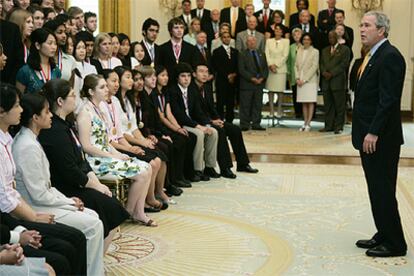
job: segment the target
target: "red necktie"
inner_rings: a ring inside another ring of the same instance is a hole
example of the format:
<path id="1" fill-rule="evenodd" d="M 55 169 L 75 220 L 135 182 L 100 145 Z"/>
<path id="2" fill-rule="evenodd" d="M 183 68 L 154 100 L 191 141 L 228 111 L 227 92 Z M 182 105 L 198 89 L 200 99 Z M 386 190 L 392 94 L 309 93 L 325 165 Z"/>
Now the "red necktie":
<path id="1" fill-rule="evenodd" d="M 267 27 L 268 19 L 267 12 L 265 9 L 263 18 L 265 30 Z"/>

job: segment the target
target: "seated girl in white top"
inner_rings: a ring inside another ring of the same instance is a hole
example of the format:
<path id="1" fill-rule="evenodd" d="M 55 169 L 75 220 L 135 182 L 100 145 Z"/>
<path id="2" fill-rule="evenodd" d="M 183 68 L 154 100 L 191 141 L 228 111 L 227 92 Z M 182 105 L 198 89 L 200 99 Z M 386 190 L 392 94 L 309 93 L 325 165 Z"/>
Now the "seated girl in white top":
<path id="1" fill-rule="evenodd" d="M 109 142 L 109 130 L 105 121 L 105 117 L 99 107 L 100 103 L 108 98 L 108 90 L 106 82 L 101 76 L 92 73 L 85 78 L 81 96 L 87 98 L 83 104 L 77 117 L 77 122 L 80 142 L 87 156 L 88 161 L 96 174 L 103 177 L 130 178 L 133 182 L 129 188 L 128 199 L 126 209 L 134 220 L 143 223 L 148 226 L 156 226 L 155 222 L 146 216 L 144 211 L 145 199 L 147 195 L 152 173 L 151 166 L 147 163 L 128 156 L 117 151 Z"/>
<path id="2" fill-rule="evenodd" d="M 99 33 L 95 40 L 94 47 L 93 59 L 91 59 L 91 64 L 95 66 L 98 73 L 101 74 L 103 69 L 113 69 L 118 66 L 121 66 L 122 64 L 121 60 L 116 57 L 112 57 L 112 40 L 110 36 L 106 33 Z"/>
<path id="3" fill-rule="evenodd" d="M 103 226 L 98 215 L 91 209 L 84 208 L 83 203 L 79 198 L 75 197 L 69 198 L 53 187 L 51 185 L 49 166 L 48 160 L 42 148 L 37 139 L 39 132 L 43 129 L 51 127 L 51 120 L 52 114 L 49 110 L 49 105 L 45 98 L 39 94 L 27 94 L 22 97 L 21 104 L 23 111 L 21 118 L 21 122 L 22 128 L 16 136 L 12 148 L 12 152 L 16 165 L 16 188 L 29 205 L 37 212 L 47 212 L 54 215 L 56 221 L 76 228 L 83 232 L 87 240 L 87 270 L 89 275 L 103 275 L 103 255 L 104 257 Z"/>

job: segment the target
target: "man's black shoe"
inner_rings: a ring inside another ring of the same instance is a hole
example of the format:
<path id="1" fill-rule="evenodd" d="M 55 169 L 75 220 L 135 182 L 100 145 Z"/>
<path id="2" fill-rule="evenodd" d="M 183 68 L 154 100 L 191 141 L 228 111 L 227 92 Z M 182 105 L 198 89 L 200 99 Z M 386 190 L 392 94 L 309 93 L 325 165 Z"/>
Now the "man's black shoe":
<path id="1" fill-rule="evenodd" d="M 210 177 L 209 176 L 204 174 L 204 173 L 200 171 L 196 171 L 196 175 L 200 178 L 201 181 L 209 181 L 210 179 Z"/>
<path id="2" fill-rule="evenodd" d="M 240 172 L 254 173 L 258 173 L 259 170 L 251 167 L 248 163 L 247 165 L 239 167 L 237 167 L 237 171 Z"/>
<path id="3" fill-rule="evenodd" d="M 221 175 L 217 173 L 214 168 L 212 168 L 206 167 L 204 170 L 204 175 L 206 175 L 212 178 L 219 178 L 220 176 Z"/>
<path id="4" fill-rule="evenodd" d="M 379 242 L 373 238 L 372 239 L 366 240 L 359 240 L 356 242 L 356 246 L 360 248 L 369 249 L 373 248 L 379 245 L 381 243 Z"/>
<path id="5" fill-rule="evenodd" d="M 167 195 L 171 197 L 172 196 L 180 196 L 182 193 L 183 192 L 182 189 L 179 188 L 174 185 L 171 184 L 166 187 L 166 191 Z"/>
<path id="6" fill-rule="evenodd" d="M 265 131 L 267 129 L 260 126 L 255 126 L 257 127 L 252 127 L 252 130 L 263 131 Z"/>
<path id="7" fill-rule="evenodd" d="M 241 131 L 247 131 L 250 129 L 247 127 L 241 127 Z"/>
<path id="8" fill-rule="evenodd" d="M 235 179 L 236 177 L 236 175 L 232 172 L 230 168 L 226 168 L 228 169 L 221 170 L 221 176 L 225 178 Z"/>
<path id="9" fill-rule="evenodd" d="M 190 179 L 191 182 L 197 182 L 201 181 L 201 179 L 199 175 L 198 175 L 196 171 L 194 174 Z"/>
<path id="10" fill-rule="evenodd" d="M 366 252 L 366 255 L 372 257 L 392 257 L 405 256 L 406 254 L 406 250 L 399 251 L 390 249 L 386 245 L 382 244 L 370 249 L 369 248 Z"/>
<path id="11" fill-rule="evenodd" d="M 178 180 L 174 182 L 174 185 L 177 187 L 186 188 L 190 188 L 192 187 L 191 183 L 187 183 L 181 180 Z"/>

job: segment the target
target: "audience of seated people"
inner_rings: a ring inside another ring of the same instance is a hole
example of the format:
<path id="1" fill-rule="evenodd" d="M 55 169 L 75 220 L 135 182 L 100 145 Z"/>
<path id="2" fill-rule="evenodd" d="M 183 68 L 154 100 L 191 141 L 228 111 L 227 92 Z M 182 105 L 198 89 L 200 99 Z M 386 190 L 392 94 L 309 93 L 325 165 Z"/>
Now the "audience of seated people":
<path id="1" fill-rule="evenodd" d="M 1 144 L 0 191 L 1 231 L 0 272 L 16 276 L 27 267 L 38 275 L 71 274 L 103 275 L 103 257 L 119 225 L 128 219 L 133 223 L 154 227 L 158 224 L 146 214 L 150 212 L 159 212 L 178 202 L 171 197 L 180 195 L 195 182 L 222 177 L 233 179 L 237 176 L 232 170 L 233 162 L 228 142 L 232 145 L 238 172 L 258 173 L 251 166 L 241 132 L 251 129 L 261 130 L 262 94 L 264 88 L 279 94 L 279 105 L 285 89 L 293 89 L 296 116 L 304 116 L 302 131 L 310 131 L 316 101 L 319 68 L 326 84 L 340 78 L 339 88 L 324 88 L 325 99 L 338 90 L 342 97 L 332 97 L 324 131 L 342 132 L 347 76 L 352 58 L 353 30 L 344 24 L 345 12 L 335 7 L 336 0 L 328 0 L 328 8 L 318 13 L 318 27 L 309 11 L 309 1 L 296 0 L 298 12 L 290 15 L 288 29 L 283 11 L 270 9 L 270 0 L 264 0 L 261 8 L 248 4 L 244 9 L 240 7 L 240 0 L 231 0 L 231 6 L 220 10 L 206 10 L 204 0 L 197 0 L 195 9 L 191 10 L 191 0 L 182 0 L 183 15 L 168 21 L 169 40 L 158 45 L 157 41 L 160 25 L 155 19 L 149 18 L 142 22 L 142 41 L 132 41 L 126 33 L 97 33 L 97 15 L 73 6 L 65 10 L 65 0 L 29 1 L 0 1 L 0 140 Z M 129 184 L 125 208 L 103 182 L 127 180 Z M 240 127 L 234 124 L 235 114 L 234 110 L 239 102 Z M 330 63 L 330 55 L 334 55 L 342 62 Z"/>

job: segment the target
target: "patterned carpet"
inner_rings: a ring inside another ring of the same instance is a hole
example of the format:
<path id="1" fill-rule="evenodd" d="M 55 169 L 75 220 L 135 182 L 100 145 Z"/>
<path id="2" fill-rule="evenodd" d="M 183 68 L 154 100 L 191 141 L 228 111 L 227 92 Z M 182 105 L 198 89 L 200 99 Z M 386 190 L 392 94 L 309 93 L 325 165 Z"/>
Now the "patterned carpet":
<path id="1" fill-rule="evenodd" d="M 356 166 L 309 165 L 259 163 L 253 165 L 260 169 L 260 175 L 239 174 L 236 180 L 220 179 L 208 182 L 198 183 L 191 189 L 187 189 L 181 197 L 176 198 L 178 204 L 163 212 L 152 216 L 160 225 L 156 229 L 124 223 L 120 235 L 113 243 L 105 260 L 107 275 L 313 275 L 414 275 L 414 197 L 413 168 L 401 168 L 400 173 L 398 197 L 407 240 L 409 244 L 409 255 L 405 257 L 381 259 L 365 257 L 364 251 L 355 247 L 354 243 L 357 239 L 370 237 L 374 231 L 365 184 L 361 168 Z"/>

